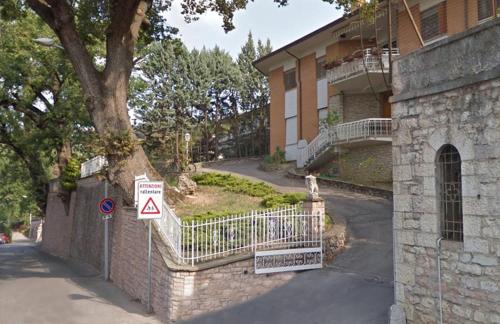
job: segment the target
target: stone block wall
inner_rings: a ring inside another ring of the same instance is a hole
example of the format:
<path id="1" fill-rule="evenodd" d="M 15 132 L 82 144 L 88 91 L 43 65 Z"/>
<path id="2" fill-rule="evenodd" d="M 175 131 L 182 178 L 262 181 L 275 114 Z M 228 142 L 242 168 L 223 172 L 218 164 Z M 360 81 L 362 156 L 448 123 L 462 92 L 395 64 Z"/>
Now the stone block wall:
<path id="1" fill-rule="evenodd" d="M 371 184 L 383 182 L 392 182 L 392 150 L 390 142 L 389 144 L 368 145 L 356 147 L 351 147 L 347 149 L 342 149 L 342 153 L 338 162 L 339 166 L 339 172 L 342 179 L 364 184 Z"/>
<path id="2" fill-rule="evenodd" d="M 381 110 L 379 96 L 376 97 L 371 93 L 367 94 L 347 94 L 343 95 L 343 103 L 342 107 L 343 115 L 342 122 L 344 123 L 370 118 L 379 118 L 381 115 Z"/>
<path id="3" fill-rule="evenodd" d="M 49 191 L 47 199 L 46 217 L 45 217 L 43 229 L 41 248 L 44 251 L 51 254 L 62 257 L 69 257 L 70 251 L 72 227 L 73 225 L 73 203 L 64 202 L 59 194 L 60 189 L 59 180 L 54 180 L 49 185 Z M 75 201 L 72 198 L 71 202 Z"/>
<path id="4" fill-rule="evenodd" d="M 440 223 L 441 215 L 436 169 L 436 154 L 444 144 L 453 144 L 461 155 L 464 242 L 443 241 L 441 252 L 442 307 L 444 323 L 500 323 L 500 202 L 500 43 L 500 21 L 496 20 L 429 46 L 400 59 L 395 64 L 393 108 L 394 219 L 395 261 L 395 289 L 396 303 L 404 309 L 407 323 L 439 323 L 439 305 L 437 260 L 438 252 L 436 241 L 441 235 Z"/>
<path id="5" fill-rule="evenodd" d="M 153 227 L 152 258 L 152 308 L 159 318 L 166 323 L 189 319 L 207 312 L 212 312 L 247 301 L 285 283 L 294 277 L 296 273 L 282 273 L 270 275 L 256 275 L 254 271 L 253 258 L 247 258 L 236 260 L 220 260 L 208 266 L 192 267 L 175 264 L 165 243 Z M 104 195 L 103 182 L 94 177 L 78 180 L 77 189 L 72 195 L 69 212 L 67 214 L 61 200 L 53 190 L 49 194 L 47 217 L 45 221 L 42 248 L 49 253 L 64 257 L 71 257 L 87 263 L 98 269 L 102 268 L 103 250 L 103 222 L 97 211 L 97 204 Z M 135 208 L 123 207 L 119 192 L 113 190 L 110 185 L 109 194 L 118 205 L 110 224 L 110 280 L 129 295 L 145 304 L 147 300 L 147 242 L 148 232 L 147 223 L 136 219 L 137 212 Z"/>

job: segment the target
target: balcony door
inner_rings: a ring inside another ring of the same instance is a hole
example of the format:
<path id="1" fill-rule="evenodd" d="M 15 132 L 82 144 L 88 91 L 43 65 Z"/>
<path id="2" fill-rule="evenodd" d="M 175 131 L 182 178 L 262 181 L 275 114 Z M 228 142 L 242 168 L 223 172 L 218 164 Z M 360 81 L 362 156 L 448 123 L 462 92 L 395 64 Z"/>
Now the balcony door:
<path id="1" fill-rule="evenodd" d="M 381 117 L 384 118 L 391 118 L 391 105 L 389 102 L 389 98 L 391 94 L 390 92 L 386 92 L 381 94 Z"/>

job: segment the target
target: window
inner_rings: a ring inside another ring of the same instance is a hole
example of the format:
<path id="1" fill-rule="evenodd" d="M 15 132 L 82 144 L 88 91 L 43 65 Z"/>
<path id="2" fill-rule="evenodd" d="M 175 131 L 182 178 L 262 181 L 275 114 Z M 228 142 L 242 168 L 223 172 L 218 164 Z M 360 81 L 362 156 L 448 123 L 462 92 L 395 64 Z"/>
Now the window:
<path id="1" fill-rule="evenodd" d="M 325 57 L 321 57 L 321 58 L 316 59 L 316 65 L 317 81 L 326 77 L 326 70 L 324 66 L 325 64 Z"/>
<path id="2" fill-rule="evenodd" d="M 440 195 L 441 234 L 445 240 L 463 241 L 463 225 L 462 202 L 461 173 L 461 159 L 458 151 L 453 145 L 445 145 L 439 151 L 437 160 L 438 168 L 438 176 Z"/>
<path id="3" fill-rule="evenodd" d="M 426 41 L 430 40 L 446 32 L 446 2 L 437 5 L 426 10 L 421 13 L 421 32 L 423 40 Z"/>
<path id="4" fill-rule="evenodd" d="M 296 83 L 296 76 L 295 69 L 292 69 L 285 72 L 284 73 L 285 91 L 287 91 L 296 88 L 297 84 Z"/>
<path id="5" fill-rule="evenodd" d="M 478 20 L 480 21 L 489 18 L 493 16 L 493 1 L 489 0 L 477 0 L 478 16 Z"/>

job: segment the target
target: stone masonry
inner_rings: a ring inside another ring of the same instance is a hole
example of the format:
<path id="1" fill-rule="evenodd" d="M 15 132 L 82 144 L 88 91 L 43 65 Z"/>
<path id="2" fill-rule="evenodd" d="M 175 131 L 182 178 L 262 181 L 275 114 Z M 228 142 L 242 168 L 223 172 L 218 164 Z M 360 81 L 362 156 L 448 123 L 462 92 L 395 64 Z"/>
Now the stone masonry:
<path id="1" fill-rule="evenodd" d="M 155 313 L 167 324 L 188 319 L 247 301 L 284 284 L 295 277 L 295 272 L 278 273 L 267 275 L 258 275 L 254 273 L 254 257 L 250 255 L 224 259 L 195 267 L 179 265 L 174 263 L 168 247 L 155 230 L 153 232 L 152 267 L 152 306 Z M 63 257 L 71 257 L 92 265 L 98 270 L 102 270 L 103 248 L 102 238 L 103 230 L 103 222 L 97 211 L 98 202 L 104 197 L 103 182 L 94 177 L 78 180 L 76 191 L 71 196 L 70 208 L 67 212 L 57 192 L 57 182 L 53 183 L 49 197 L 42 246 L 43 251 Z M 146 304 L 147 278 L 147 227 L 145 222 L 137 220 L 136 209 L 123 206 L 119 193 L 113 191 L 110 185 L 109 192 L 117 204 L 117 208 L 110 223 L 110 280 L 132 297 Z"/>
<path id="2" fill-rule="evenodd" d="M 500 181 L 500 20 L 496 19 L 463 33 L 445 39 L 398 59 L 394 64 L 393 133 L 394 195 L 395 288 L 395 305 L 392 319 L 397 318 L 396 310 L 404 310 L 407 323 L 439 323 L 439 311 L 437 253 L 436 241 L 441 235 L 440 222 L 441 214 L 436 171 L 436 154 L 445 143 L 455 146 L 460 153 L 464 242 L 443 241 L 441 251 L 442 306 L 444 323 L 500 323 Z"/>

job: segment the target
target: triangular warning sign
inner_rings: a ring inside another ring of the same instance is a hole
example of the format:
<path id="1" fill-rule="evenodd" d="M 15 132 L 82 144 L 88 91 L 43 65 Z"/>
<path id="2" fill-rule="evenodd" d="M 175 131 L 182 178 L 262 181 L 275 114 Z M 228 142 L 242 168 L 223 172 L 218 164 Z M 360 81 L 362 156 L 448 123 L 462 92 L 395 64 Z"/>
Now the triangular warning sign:
<path id="1" fill-rule="evenodd" d="M 150 197 L 147 201 L 142 210 L 141 209 L 141 214 L 160 214 L 160 210 L 159 209 L 155 203 L 152 197 Z"/>

